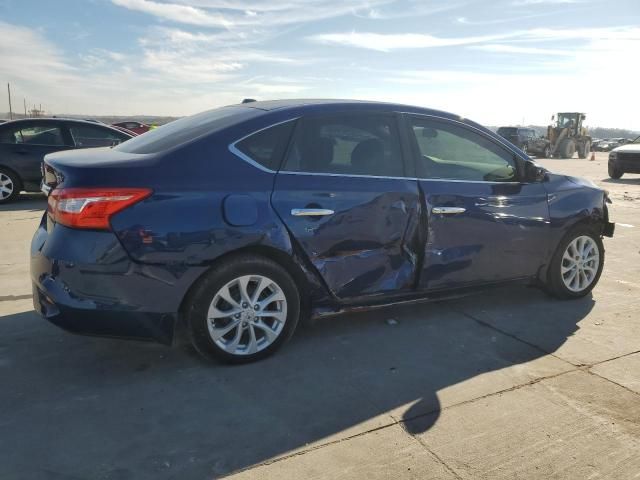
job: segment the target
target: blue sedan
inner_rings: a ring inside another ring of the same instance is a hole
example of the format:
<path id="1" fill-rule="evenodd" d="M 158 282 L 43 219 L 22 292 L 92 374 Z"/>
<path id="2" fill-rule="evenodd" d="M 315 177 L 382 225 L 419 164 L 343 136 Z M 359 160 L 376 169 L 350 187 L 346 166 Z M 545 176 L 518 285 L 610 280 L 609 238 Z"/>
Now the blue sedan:
<path id="1" fill-rule="evenodd" d="M 598 282 L 604 264 L 603 236 L 613 236 L 614 224 L 609 223 L 606 192 L 585 180 L 551 173 L 531 162 L 523 152 L 478 124 L 452 114 L 410 106 L 356 101 L 313 100 L 256 102 L 216 109 L 178 120 L 115 147 L 54 153 L 45 157 L 43 188 L 48 192 L 48 208 L 30 246 L 34 307 L 49 321 L 72 332 L 173 342 L 178 324 L 184 323 L 195 348 L 205 356 L 236 363 L 260 359 L 278 350 L 293 333 L 301 318 L 326 316 L 350 310 L 450 296 L 503 282 L 522 281 L 540 286 L 561 299 L 586 296 Z"/>

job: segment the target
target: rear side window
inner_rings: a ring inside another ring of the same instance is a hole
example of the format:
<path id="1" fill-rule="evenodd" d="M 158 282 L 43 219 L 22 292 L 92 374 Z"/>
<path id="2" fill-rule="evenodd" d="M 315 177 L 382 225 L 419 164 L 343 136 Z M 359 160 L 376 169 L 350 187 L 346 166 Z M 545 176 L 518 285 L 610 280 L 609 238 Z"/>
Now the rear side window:
<path id="1" fill-rule="evenodd" d="M 290 150 L 285 167 L 286 171 L 334 174 L 401 177 L 405 175 L 395 117 L 381 114 L 358 114 L 333 116 L 306 119 Z"/>
<path id="2" fill-rule="evenodd" d="M 143 154 L 156 153 L 164 151 L 191 141 L 207 134 L 212 133 L 263 113 L 261 110 L 251 108 L 235 107 L 224 107 L 203 112 L 189 117 L 185 117 L 149 131 L 116 147 L 116 150 L 128 153 Z"/>
<path id="3" fill-rule="evenodd" d="M 0 143 L 35 145 L 60 146 L 64 145 L 62 134 L 60 128 L 52 124 L 39 126 L 29 126 L 25 125 L 12 128 L 4 129 L 0 135 Z"/>
<path id="4" fill-rule="evenodd" d="M 282 157 L 290 138 L 296 121 L 289 121 L 264 129 L 253 134 L 236 143 L 235 146 L 242 154 L 266 168 L 273 171 L 278 170 Z"/>
<path id="5" fill-rule="evenodd" d="M 73 139 L 75 146 L 82 148 L 97 147 L 114 146 L 128 139 L 129 137 L 115 131 L 109 129 L 86 125 L 70 125 L 69 130 Z"/>

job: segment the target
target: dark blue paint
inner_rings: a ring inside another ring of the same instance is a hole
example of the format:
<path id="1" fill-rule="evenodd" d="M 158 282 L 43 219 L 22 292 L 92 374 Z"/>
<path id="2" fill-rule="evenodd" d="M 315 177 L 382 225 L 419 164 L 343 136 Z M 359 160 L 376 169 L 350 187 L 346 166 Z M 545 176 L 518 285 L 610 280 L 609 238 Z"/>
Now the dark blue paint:
<path id="1" fill-rule="evenodd" d="M 546 256 L 548 248 L 549 215 L 546 190 L 542 184 L 481 183 L 419 180 L 425 196 L 428 215 L 428 230 L 423 273 L 420 278 L 420 287 L 425 288 L 441 288 L 500 281 L 534 276 L 540 266 L 540 259 Z M 467 211 L 454 215 L 431 214 L 433 207 L 462 207 Z"/>
<path id="2" fill-rule="evenodd" d="M 279 174 L 277 178 L 272 197 L 273 206 L 319 274 L 324 279 L 333 295 L 342 300 L 363 296 L 411 291 L 416 274 L 415 253 L 411 251 L 411 234 L 416 232 L 417 228 L 411 226 L 418 222 L 419 193 L 416 182 L 404 179 L 358 178 L 332 176 Z M 336 214 L 326 217 L 293 217 L 290 212 L 295 208 L 320 208 L 333 210 Z"/>
<path id="3" fill-rule="evenodd" d="M 543 183 L 482 183 L 417 180 L 413 178 L 376 178 L 275 173 L 261 170 L 230 153 L 228 145 L 258 129 L 310 114 L 354 112 L 407 112 L 438 116 L 473 126 L 498 143 L 504 141 L 483 127 L 450 114 L 406 106 L 359 102 L 281 103 L 258 102 L 244 108 L 257 109 L 241 121 L 156 154 L 134 154 L 111 149 L 98 149 L 52 154 L 45 159 L 62 177 L 61 187 L 109 186 L 153 188 L 152 196 L 112 217 L 112 232 L 77 231 L 53 223 L 45 216 L 33 239 L 31 269 L 37 309 L 55 324 L 80 333 L 112 335 L 171 341 L 183 300 L 200 276 L 230 254 L 247 250 L 277 259 L 288 269 L 309 301 L 313 314 L 324 314 L 349 308 L 428 296 L 438 292 L 472 288 L 507 280 L 540 277 L 562 235 L 578 222 L 586 222 L 603 231 L 608 221 L 603 191 L 572 178 L 550 174 Z M 290 214 L 292 208 L 326 208 L 336 211 L 332 216 L 319 218 L 295 217 Z M 445 218 L 431 213 L 433 206 L 461 206 L 467 209 L 462 215 Z M 523 164 L 528 158 L 513 146 L 503 144 Z M 411 152 L 404 137 L 403 153 Z"/>
<path id="4" fill-rule="evenodd" d="M 258 203 L 254 197 L 247 195 L 242 195 L 230 194 L 223 200 L 223 210 L 225 219 L 228 224 L 232 226 L 250 226 L 256 223 L 259 217 L 258 210 Z"/>

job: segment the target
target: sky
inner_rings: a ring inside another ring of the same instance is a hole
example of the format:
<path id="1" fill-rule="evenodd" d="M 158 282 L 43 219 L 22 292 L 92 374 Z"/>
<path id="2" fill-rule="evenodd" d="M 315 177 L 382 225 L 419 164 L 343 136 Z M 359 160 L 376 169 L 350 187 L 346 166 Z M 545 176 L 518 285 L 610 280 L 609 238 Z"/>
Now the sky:
<path id="1" fill-rule="evenodd" d="M 552 114 L 561 111 L 586 111 L 588 125 L 640 130 L 640 0 L 163 0 L 0 0 L 0 81 L 11 83 L 14 109 L 22 109 L 23 97 L 31 105 L 41 104 L 48 114 L 129 115 L 143 114 L 180 116 L 238 102 L 244 98 L 348 98 L 398 102 L 446 110 L 488 125 L 548 124 Z M 7 94 L 0 94 L 0 111 L 8 111 Z"/>

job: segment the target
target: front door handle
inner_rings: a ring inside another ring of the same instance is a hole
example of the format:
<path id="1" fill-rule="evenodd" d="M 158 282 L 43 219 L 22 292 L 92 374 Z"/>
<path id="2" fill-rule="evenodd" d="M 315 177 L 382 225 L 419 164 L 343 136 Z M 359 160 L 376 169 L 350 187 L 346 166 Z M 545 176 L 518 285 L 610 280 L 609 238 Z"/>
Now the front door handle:
<path id="1" fill-rule="evenodd" d="M 291 215 L 296 216 L 324 216 L 331 215 L 335 213 L 334 211 L 329 209 L 315 208 L 305 208 L 301 209 L 291 209 Z"/>
<path id="2" fill-rule="evenodd" d="M 432 210 L 432 214 L 458 214 L 463 213 L 467 210 L 466 209 L 461 207 L 433 207 Z"/>

